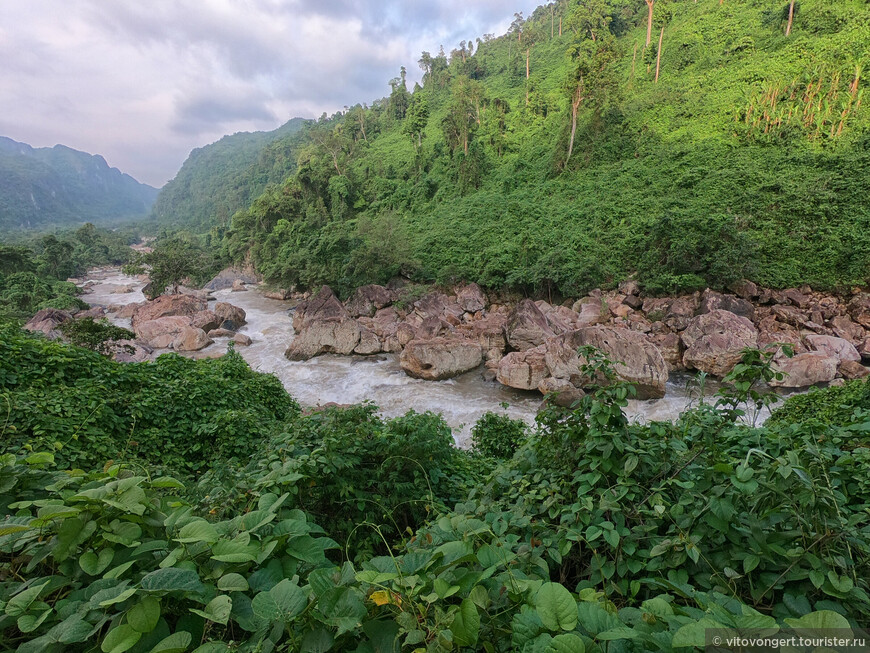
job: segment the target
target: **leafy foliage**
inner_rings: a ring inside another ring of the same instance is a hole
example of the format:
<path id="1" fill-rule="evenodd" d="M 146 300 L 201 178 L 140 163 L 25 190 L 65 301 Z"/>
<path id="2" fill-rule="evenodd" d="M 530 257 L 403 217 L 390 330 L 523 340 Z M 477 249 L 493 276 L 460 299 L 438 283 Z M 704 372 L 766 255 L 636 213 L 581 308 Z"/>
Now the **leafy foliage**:
<path id="1" fill-rule="evenodd" d="M 486 412 L 476 423 L 472 429 L 471 436 L 474 449 L 484 455 L 499 459 L 510 459 L 528 436 L 528 426 L 521 420 L 516 420 L 504 415 L 491 412 Z"/>

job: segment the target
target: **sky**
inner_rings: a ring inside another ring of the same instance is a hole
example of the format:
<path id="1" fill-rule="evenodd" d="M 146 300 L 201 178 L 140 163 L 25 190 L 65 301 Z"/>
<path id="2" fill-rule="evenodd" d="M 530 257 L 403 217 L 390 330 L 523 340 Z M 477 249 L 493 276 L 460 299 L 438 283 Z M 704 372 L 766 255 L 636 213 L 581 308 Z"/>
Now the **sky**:
<path id="1" fill-rule="evenodd" d="M 442 44 L 447 52 L 464 40 L 506 32 L 516 10 L 528 16 L 541 0 L 185 0 L 0 0 L 0 135 L 38 147 L 61 144 L 105 157 L 109 164 L 157 188 L 174 177 L 191 150 L 238 131 L 273 130 L 293 117 L 314 118 L 389 95 L 389 82 L 404 64 L 408 70 L 409 86 L 421 76 L 416 62 L 423 50 L 436 53 Z"/>

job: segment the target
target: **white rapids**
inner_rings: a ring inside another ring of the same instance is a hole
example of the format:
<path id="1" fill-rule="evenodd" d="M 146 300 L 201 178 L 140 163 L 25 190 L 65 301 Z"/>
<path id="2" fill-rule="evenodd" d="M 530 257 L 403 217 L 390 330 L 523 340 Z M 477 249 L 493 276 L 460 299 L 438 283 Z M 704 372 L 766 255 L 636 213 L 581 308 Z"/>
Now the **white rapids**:
<path id="1" fill-rule="evenodd" d="M 371 401 L 379 407 L 382 415 L 390 418 L 411 411 L 440 413 L 451 428 L 458 446 L 468 446 L 472 426 L 487 411 L 501 412 L 532 424 L 542 401 L 541 394 L 515 390 L 494 382 L 484 381 L 479 369 L 445 381 L 425 381 L 409 377 L 401 370 L 396 354 L 382 354 L 371 357 L 324 355 L 302 362 L 291 362 L 284 357 L 284 352 L 294 337 L 291 312 L 292 302 L 269 299 L 252 288 L 243 292 L 224 290 L 212 292 L 217 301 L 226 301 L 245 310 L 248 323 L 239 330 L 253 340 L 249 347 L 239 346 L 237 350 L 254 370 L 276 375 L 291 395 L 304 405 L 315 406 L 328 403 L 349 404 Z M 689 405 L 698 402 L 699 390 L 690 375 L 673 375 L 667 385 L 666 397 L 658 400 L 630 400 L 625 414 L 632 420 L 642 422 L 675 420 Z M 123 274 L 118 269 L 101 269 L 90 272 L 85 281 L 96 281 L 82 298 L 92 305 L 110 306 L 144 301 L 143 281 Z M 198 358 L 220 356 L 226 351 L 229 338 L 218 338 L 213 345 L 191 355 Z M 117 318 L 110 312 L 108 318 L 119 326 L 130 328 L 130 320 Z M 117 293 L 122 286 L 132 286 L 132 292 Z M 706 393 L 715 392 L 715 385 L 708 382 Z"/>

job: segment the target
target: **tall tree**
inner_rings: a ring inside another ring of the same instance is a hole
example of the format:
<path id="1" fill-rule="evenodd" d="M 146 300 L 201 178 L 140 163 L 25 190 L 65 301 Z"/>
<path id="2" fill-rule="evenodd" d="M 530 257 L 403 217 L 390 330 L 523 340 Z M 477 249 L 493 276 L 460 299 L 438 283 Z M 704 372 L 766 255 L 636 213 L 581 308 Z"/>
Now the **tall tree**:
<path id="1" fill-rule="evenodd" d="M 791 0 L 789 4 L 788 11 L 788 17 L 786 30 L 785 35 L 787 37 L 789 36 L 792 28 L 793 22 L 795 4 L 795 0 Z"/>
<path id="2" fill-rule="evenodd" d="M 428 104 L 425 97 L 420 91 L 412 95 L 403 126 L 403 133 L 410 137 L 410 139 L 414 146 L 415 152 L 419 152 L 425 133 L 425 129 L 428 123 L 429 117 L 429 111 Z"/>
<path id="3" fill-rule="evenodd" d="M 655 0 L 645 0 L 648 7 L 648 25 L 646 43 L 646 47 L 649 47 L 651 40 L 653 19 L 653 15 Z"/>

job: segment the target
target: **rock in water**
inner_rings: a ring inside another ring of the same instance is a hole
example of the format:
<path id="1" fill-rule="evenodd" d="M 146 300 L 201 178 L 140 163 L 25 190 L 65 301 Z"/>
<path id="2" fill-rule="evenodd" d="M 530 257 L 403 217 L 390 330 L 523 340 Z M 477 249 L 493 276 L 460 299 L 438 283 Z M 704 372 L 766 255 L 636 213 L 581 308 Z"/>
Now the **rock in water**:
<path id="1" fill-rule="evenodd" d="M 479 344 L 464 339 L 447 337 L 428 340 L 415 340 L 408 343 L 405 347 L 400 357 L 400 364 L 402 368 L 409 376 L 429 380 L 440 380 L 452 377 L 478 367 L 483 362 L 482 350 Z"/>
<path id="2" fill-rule="evenodd" d="M 715 309 L 707 313 L 693 318 L 680 336 L 686 348 L 683 358 L 683 362 L 687 368 L 699 370 L 720 377 L 726 376 L 742 358 L 742 353 L 745 348 L 756 348 L 758 343 L 758 332 L 752 322 L 746 318 L 721 309 Z"/>
<path id="3" fill-rule="evenodd" d="M 352 318 L 348 317 L 343 319 L 323 319 L 311 323 L 298 333 L 285 352 L 285 356 L 290 360 L 297 361 L 307 360 L 318 355 L 329 353 L 345 355 L 351 354 L 360 343 L 361 329 L 358 323 Z"/>
<path id="4" fill-rule="evenodd" d="M 195 314 L 207 309 L 207 302 L 203 299 L 188 295 L 178 294 L 180 295 L 162 295 L 151 301 L 136 305 L 132 315 L 132 324 L 135 330 L 137 324 L 169 316 L 184 316 L 191 317 Z"/>
<path id="5" fill-rule="evenodd" d="M 801 388 L 833 381 L 837 375 L 839 360 L 822 352 L 810 352 L 797 355 L 792 358 L 785 358 L 775 361 L 774 366 L 776 370 L 784 374 L 784 379 L 770 381 L 771 386 L 791 388 Z"/>
<path id="6" fill-rule="evenodd" d="M 225 302 L 219 302 L 215 304 L 214 313 L 221 319 L 220 328 L 235 331 L 246 323 L 246 314 L 244 310 Z"/>

